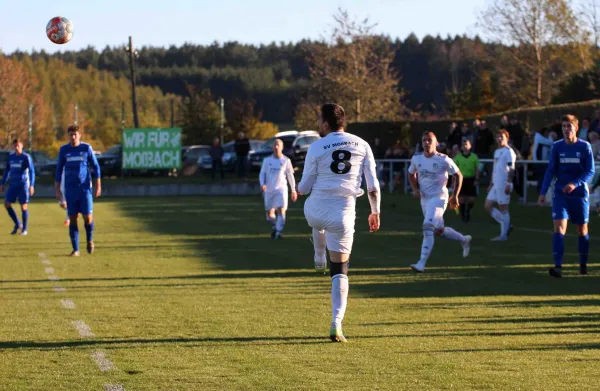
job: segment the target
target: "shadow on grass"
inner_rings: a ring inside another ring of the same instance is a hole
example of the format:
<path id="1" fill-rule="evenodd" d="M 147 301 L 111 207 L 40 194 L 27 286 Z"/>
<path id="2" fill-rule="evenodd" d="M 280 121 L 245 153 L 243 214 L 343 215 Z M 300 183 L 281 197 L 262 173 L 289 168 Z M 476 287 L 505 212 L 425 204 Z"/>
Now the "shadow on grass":
<path id="1" fill-rule="evenodd" d="M 437 238 L 427 273 L 413 276 L 407 267 L 418 258 L 421 243 L 420 224 L 420 211 L 414 208 L 414 202 L 404 205 L 405 198 L 399 198 L 384 219 L 381 233 L 369 234 L 365 228 L 369 202 L 361 197 L 358 204 L 355 242 L 351 261 L 352 291 L 367 297 L 443 297 L 466 296 L 533 295 L 543 296 L 584 295 L 597 291 L 600 276 L 591 267 L 591 275 L 585 277 L 575 276 L 574 269 L 566 269 L 567 278 L 555 280 L 547 276 L 550 238 L 539 234 L 521 234 L 512 236 L 511 241 L 500 244 L 488 241 L 498 233 L 496 224 L 457 227 L 461 229 L 475 229 L 472 253 L 469 258 L 463 259 L 458 243 Z M 313 260 L 313 249 L 309 241 L 310 227 L 300 218 L 303 214 L 301 202 L 292 205 L 284 234 L 289 234 L 281 241 L 270 240 L 270 228 L 265 220 L 261 197 L 195 197 L 191 198 L 153 198 L 126 200 L 117 204 L 125 216 L 144 223 L 144 228 L 158 235 L 169 235 L 173 246 L 181 245 L 194 248 L 213 264 L 224 271 L 221 278 L 251 278 L 310 277 Z M 519 212 L 523 211 L 523 219 L 547 218 L 546 213 L 515 207 L 514 220 L 519 221 Z M 182 278 L 219 278 L 219 276 L 202 274 Z M 385 278 L 360 281 L 364 276 L 377 275 Z M 152 249 L 152 245 L 140 242 L 140 249 Z M 454 216 L 449 216 L 449 225 L 459 224 Z M 306 269 L 307 273 L 294 271 L 287 272 L 285 269 Z M 127 246 L 123 251 L 136 251 L 136 246 Z M 228 203 L 232 203 L 227 213 L 222 210 Z M 230 216 L 238 218 L 235 222 L 227 221 Z M 539 221 L 531 221 L 534 227 Z M 167 247 L 172 244 L 159 243 Z M 156 277 L 160 279 L 173 277 Z"/>

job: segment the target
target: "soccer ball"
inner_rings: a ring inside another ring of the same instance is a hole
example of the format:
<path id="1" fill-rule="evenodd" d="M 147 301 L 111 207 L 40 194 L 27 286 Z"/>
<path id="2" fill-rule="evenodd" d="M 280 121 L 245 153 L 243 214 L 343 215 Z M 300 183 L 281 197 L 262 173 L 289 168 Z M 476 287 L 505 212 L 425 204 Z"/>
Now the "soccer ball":
<path id="1" fill-rule="evenodd" d="M 58 16 L 51 19 L 48 23 L 46 29 L 46 33 L 48 37 L 53 43 L 58 44 L 64 44 L 68 42 L 72 39 L 74 31 L 74 27 L 71 21 L 70 22 L 67 18 Z"/>

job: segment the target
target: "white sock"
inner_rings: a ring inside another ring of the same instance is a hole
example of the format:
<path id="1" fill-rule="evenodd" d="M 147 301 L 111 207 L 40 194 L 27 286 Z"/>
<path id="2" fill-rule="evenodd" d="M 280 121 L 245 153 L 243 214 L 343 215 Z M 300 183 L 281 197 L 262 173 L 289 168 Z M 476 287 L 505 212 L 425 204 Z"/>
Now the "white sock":
<path id="1" fill-rule="evenodd" d="M 506 223 L 506 221 L 503 213 L 498 210 L 499 209 L 493 208 L 491 214 L 494 219 L 500 224 L 501 228 L 501 236 L 504 236 L 507 231 L 507 227 L 505 227 Z"/>
<path id="2" fill-rule="evenodd" d="M 276 222 L 276 216 L 271 216 L 267 214 L 266 220 L 273 226 L 274 229 Z"/>
<path id="3" fill-rule="evenodd" d="M 277 215 L 276 219 L 276 223 L 275 228 L 277 232 L 282 232 L 284 228 L 285 222 L 285 216 L 281 215 Z"/>
<path id="4" fill-rule="evenodd" d="M 315 259 L 322 262 L 319 264 L 326 264 L 326 240 L 325 231 L 319 231 L 313 228 L 312 230 Z"/>
<path id="5" fill-rule="evenodd" d="M 504 226 L 502 230 L 502 236 L 506 236 L 508 235 L 508 231 L 510 228 L 510 215 L 508 211 L 507 210 L 504 214 L 503 212 L 503 218 Z"/>
<path id="6" fill-rule="evenodd" d="M 466 242 L 466 237 L 460 233 L 453 229 L 449 227 L 445 227 L 442 236 L 450 240 L 458 241 L 462 243 Z"/>
<path id="7" fill-rule="evenodd" d="M 67 210 L 66 213 L 65 211 L 66 215 L 65 221 L 68 221 L 69 219 L 69 215 Z"/>
<path id="8" fill-rule="evenodd" d="M 332 321 L 331 328 L 341 328 L 347 305 L 347 301 L 349 286 L 348 277 L 343 274 L 337 274 L 332 277 L 331 299 L 332 301 Z"/>
<path id="9" fill-rule="evenodd" d="M 434 245 L 434 235 L 433 231 L 427 230 L 423 230 L 423 239 L 421 251 L 421 257 L 418 263 L 420 267 L 424 268 L 430 255 Z"/>

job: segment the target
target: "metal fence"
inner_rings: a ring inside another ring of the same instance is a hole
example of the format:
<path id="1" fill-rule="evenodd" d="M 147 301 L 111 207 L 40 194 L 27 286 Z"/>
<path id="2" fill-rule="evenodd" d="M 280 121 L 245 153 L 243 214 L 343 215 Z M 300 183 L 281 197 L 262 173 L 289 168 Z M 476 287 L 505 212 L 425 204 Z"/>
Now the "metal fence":
<path id="1" fill-rule="evenodd" d="M 376 159 L 378 179 L 387 185 L 390 194 L 396 190 L 399 180 L 403 187 L 404 193 L 409 193 L 412 191 L 409 184 L 408 177 L 408 170 L 411 159 Z M 541 174 L 537 171 L 544 170 L 547 166 L 549 161 L 516 160 L 516 165 L 517 175 L 521 175 L 520 180 L 523 181 L 523 193 L 521 198 L 521 202 L 526 203 L 528 199 L 528 188 L 532 186 L 537 186 L 537 176 Z M 489 184 L 492 175 L 493 159 L 480 159 L 480 182 L 483 186 Z M 600 171 L 600 162 L 596 162 L 596 175 L 592 183 L 594 183 Z M 543 168 L 538 166 L 543 164 Z"/>

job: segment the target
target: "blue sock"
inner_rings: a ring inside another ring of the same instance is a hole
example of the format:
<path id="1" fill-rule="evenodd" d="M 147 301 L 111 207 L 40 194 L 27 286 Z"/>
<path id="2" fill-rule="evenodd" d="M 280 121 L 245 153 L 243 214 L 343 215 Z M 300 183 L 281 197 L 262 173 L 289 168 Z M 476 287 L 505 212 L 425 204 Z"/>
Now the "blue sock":
<path id="1" fill-rule="evenodd" d="M 562 267 L 563 256 L 564 252 L 564 235 L 559 233 L 553 233 L 553 239 L 552 244 L 553 250 L 553 254 L 555 265 L 555 267 L 560 268 Z"/>
<path id="2" fill-rule="evenodd" d="M 22 231 L 27 231 L 28 221 L 29 214 L 28 210 L 23 210 L 22 213 L 23 228 Z"/>
<path id="3" fill-rule="evenodd" d="M 15 224 L 16 228 L 17 227 L 21 224 L 20 223 L 14 210 L 12 207 L 8 207 L 10 208 L 6 208 L 9 215 Z"/>
<path id="4" fill-rule="evenodd" d="M 72 222 L 69 226 L 69 235 L 71 240 L 72 246 L 74 251 L 79 251 L 79 232 L 77 223 L 75 221 L 74 225 Z"/>
<path id="5" fill-rule="evenodd" d="M 588 259 L 589 247 L 590 239 L 589 234 L 587 235 L 578 237 L 578 246 L 580 257 L 580 265 L 585 266 L 587 265 Z"/>
<path id="6" fill-rule="evenodd" d="M 85 224 L 86 235 L 87 239 L 88 242 L 93 241 L 93 235 L 94 225 L 94 221 L 92 221 L 91 224 Z"/>

